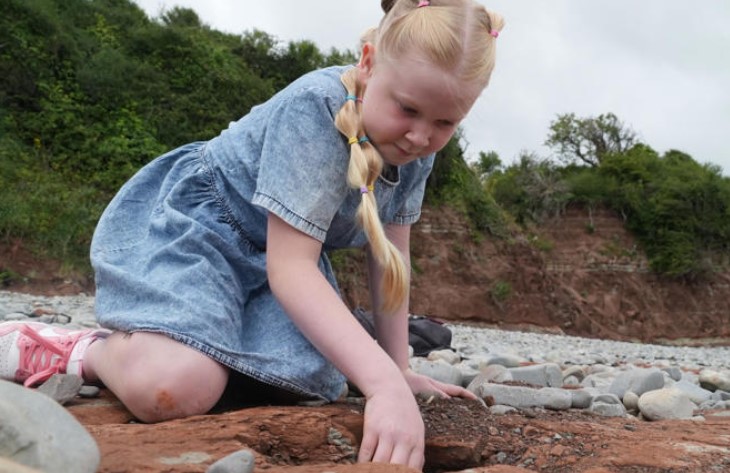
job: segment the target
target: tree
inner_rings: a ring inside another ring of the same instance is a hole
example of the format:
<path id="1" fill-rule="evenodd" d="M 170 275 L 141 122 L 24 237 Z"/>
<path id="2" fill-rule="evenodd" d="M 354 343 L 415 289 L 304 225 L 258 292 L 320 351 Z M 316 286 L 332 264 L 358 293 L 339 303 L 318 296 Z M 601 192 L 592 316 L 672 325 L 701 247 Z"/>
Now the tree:
<path id="1" fill-rule="evenodd" d="M 488 176 L 502 167 L 502 163 L 498 154 L 494 151 L 490 151 L 486 153 L 484 152 L 479 152 L 479 160 L 472 165 L 480 180 L 484 181 Z"/>
<path id="2" fill-rule="evenodd" d="M 487 186 L 498 204 L 511 213 L 517 223 L 525 225 L 531 223 L 540 223 L 548 219 L 560 215 L 572 197 L 565 181 L 560 174 L 556 166 L 548 161 L 541 158 L 533 153 L 522 152 L 519 158 L 519 162 L 507 167 L 504 172 L 497 173 L 490 177 Z"/>
<path id="3" fill-rule="evenodd" d="M 638 143 L 637 134 L 618 119 L 614 114 L 610 113 L 600 115 L 596 118 L 576 118 L 574 113 L 560 115 L 550 126 L 550 132 L 545 144 L 551 148 L 556 150 L 560 160 L 568 164 L 578 162 L 594 167 L 599 166 L 607 155 L 626 152 Z"/>
<path id="4" fill-rule="evenodd" d="M 161 20 L 166 26 L 179 27 L 203 28 L 204 26 L 197 13 L 193 10 L 189 8 L 177 7 L 173 7 L 172 9 L 165 12 L 161 15 Z"/>

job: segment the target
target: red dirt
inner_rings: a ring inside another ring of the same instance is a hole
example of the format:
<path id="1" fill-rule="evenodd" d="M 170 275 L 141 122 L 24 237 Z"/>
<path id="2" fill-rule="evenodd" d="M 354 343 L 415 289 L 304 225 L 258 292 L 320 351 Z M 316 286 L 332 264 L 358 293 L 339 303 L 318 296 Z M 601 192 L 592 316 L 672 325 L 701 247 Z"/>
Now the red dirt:
<path id="1" fill-rule="evenodd" d="M 589 473 L 665 473 L 730 472 L 730 417 L 708 415 L 706 422 L 684 421 L 647 422 L 617 418 L 604 418 L 577 411 L 537 411 L 503 416 L 493 416 L 476 401 L 436 399 L 419 403 L 427 427 L 425 472 L 450 472 L 466 470 L 495 473 L 546 471 L 553 473 L 584 472 Z M 413 470 L 382 465 L 352 465 L 362 434 L 362 408 L 360 404 L 340 403 L 319 407 L 278 406 L 246 408 L 150 425 L 131 422 L 133 417 L 105 390 L 101 399 L 78 401 L 68 408 L 88 429 L 98 442 L 102 453 L 100 472 L 171 473 L 204 472 L 209 465 L 227 455 L 244 448 L 252 450 L 256 457 L 256 471 L 309 472 L 404 472 Z"/>

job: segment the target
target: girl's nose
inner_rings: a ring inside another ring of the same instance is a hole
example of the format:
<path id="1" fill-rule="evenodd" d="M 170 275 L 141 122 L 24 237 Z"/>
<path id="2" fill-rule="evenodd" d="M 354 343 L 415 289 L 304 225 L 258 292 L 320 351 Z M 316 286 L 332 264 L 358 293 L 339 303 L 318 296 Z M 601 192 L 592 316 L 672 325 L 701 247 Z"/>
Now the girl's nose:
<path id="1" fill-rule="evenodd" d="M 406 135 L 406 139 L 416 148 L 426 148 L 430 142 L 431 130 L 430 126 L 424 123 L 415 123 Z"/>

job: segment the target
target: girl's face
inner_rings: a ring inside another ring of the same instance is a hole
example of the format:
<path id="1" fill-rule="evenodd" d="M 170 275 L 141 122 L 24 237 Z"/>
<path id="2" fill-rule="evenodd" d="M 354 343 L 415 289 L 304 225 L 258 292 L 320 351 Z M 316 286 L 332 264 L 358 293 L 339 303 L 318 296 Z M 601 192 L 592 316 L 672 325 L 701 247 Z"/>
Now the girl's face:
<path id="1" fill-rule="evenodd" d="M 395 60 L 379 60 L 376 67 L 374 47 L 369 43 L 364 46 L 359 68 L 360 79 L 365 89 L 362 108 L 362 116 L 364 129 L 371 141 L 378 150 L 386 163 L 397 166 L 403 165 L 437 151 L 445 146 L 480 94 L 482 88 L 472 84 L 460 83 L 454 75 L 437 67 L 415 54 Z"/>

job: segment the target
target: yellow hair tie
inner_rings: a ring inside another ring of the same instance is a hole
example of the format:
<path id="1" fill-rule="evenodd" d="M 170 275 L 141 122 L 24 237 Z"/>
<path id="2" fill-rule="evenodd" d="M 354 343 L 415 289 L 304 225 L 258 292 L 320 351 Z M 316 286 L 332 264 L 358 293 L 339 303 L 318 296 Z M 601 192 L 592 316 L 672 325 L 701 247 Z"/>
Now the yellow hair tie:
<path id="1" fill-rule="evenodd" d="M 364 186 L 364 185 L 360 187 L 360 190 L 362 194 L 365 194 L 369 192 L 373 192 L 374 190 L 374 185 L 370 185 Z"/>
<path id="2" fill-rule="evenodd" d="M 357 137 L 353 136 L 348 139 L 348 143 L 349 145 L 353 145 L 354 144 L 359 142 L 357 141 L 359 141 Z"/>

